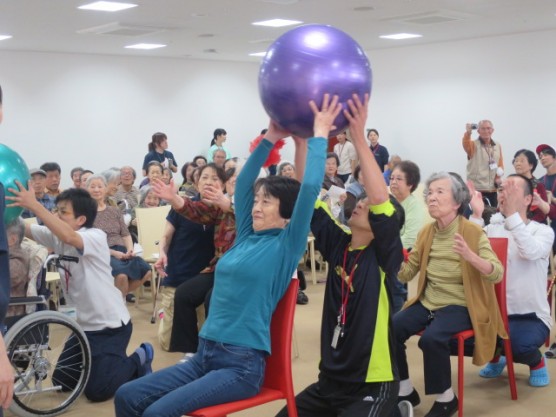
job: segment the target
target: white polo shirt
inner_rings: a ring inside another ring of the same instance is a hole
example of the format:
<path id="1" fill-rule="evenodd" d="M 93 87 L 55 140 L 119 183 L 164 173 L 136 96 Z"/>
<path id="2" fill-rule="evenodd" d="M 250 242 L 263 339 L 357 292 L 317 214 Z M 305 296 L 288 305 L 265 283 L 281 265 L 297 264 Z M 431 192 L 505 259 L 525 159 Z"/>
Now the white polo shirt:
<path id="1" fill-rule="evenodd" d="M 78 251 L 75 247 L 61 242 L 46 226 L 30 225 L 34 241 L 47 247 L 53 248 L 56 254 L 79 257 L 79 262 L 61 261 L 62 265 L 69 271 L 69 276 L 63 269 L 59 270 L 61 282 L 69 305 L 75 306 L 77 311 L 77 321 L 85 331 L 94 331 L 109 328 L 118 328 L 130 321 L 130 316 L 120 291 L 115 287 L 110 265 L 110 254 L 106 234 L 98 228 L 81 228 L 78 232 L 83 240 L 83 252 Z"/>
<path id="2" fill-rule="evenodd" d="M 337 174 L 344 175 L 352 173 L 351 160 L 357 160 L 357 153 L 354 146 L 351 142 L 346 140 L 344 144 L 337 143 L 334 147 L 334 152 L 338 155 L 340 162 L 338 169 Z"/>

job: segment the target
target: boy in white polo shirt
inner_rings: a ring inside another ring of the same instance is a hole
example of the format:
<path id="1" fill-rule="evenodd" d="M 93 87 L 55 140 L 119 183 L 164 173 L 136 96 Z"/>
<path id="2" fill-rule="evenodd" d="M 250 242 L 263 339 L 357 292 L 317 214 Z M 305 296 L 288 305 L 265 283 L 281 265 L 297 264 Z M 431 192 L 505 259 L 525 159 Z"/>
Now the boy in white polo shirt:
<path id="1" fill-rule="evenodd" d="M 13 202 L 9 206 L 17 206 L 32 210 L 43 222 L 45 226 L 33 225 L 26 225 L 26 236 L 47 247 L 54 249 L 56 254 L 78 257 L 78 262 L 61 261 L 64 271 L 61 282 L 65 291 L 65 297 L 68 305 L 75 307 L 77 314 L 77 321 L 85 332 L 91 349 L 92 363 L 90 376 L 84 392 L 87 398 L 92 401 L 104 401 L 112 397 L 117 389 L 126 382 L 152 372 L 153 346 L 144 342 L 131 356 L 127 356 L 126 351 L 132 332 L 132 325 L 129 313 L 119 291 L 114 285 L 110 264 L 110 255 L 105 232 L 92 227 L 97 211 L 97 203 L 86 190 L 72 188 L 61 193 L 56 199 L 56 214 L 49 212 L 36 199 L 33 192 L 25 189 L 18 181 L 19 191 L 10 189 L 16 196 L 6 198 Z M 75 379 L 66 368 L 63 372 L 57 369 L 52 376 L 55 382 L 72 389 L 72 383 Z M 60 360 L 74 361 L 73 356 L 78 352 L 75 345 L 68 341 Z"/>

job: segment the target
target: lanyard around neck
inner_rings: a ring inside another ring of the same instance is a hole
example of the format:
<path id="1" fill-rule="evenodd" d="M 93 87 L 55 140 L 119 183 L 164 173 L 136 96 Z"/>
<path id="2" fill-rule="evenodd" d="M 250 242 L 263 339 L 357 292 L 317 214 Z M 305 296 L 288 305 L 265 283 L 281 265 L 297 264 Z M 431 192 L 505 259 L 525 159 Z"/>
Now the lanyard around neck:
<path id="1" fill-rule="evenodd" d="M 356 256 L 352 267 L 350 273 L 346 278 L 346 269 L 347 257 L 349 249 L 349 243 L 345 248 L 342 268 L 341 285 L 341 305 L 338 317 L 338 321 L 343 330 L 345 328 L 346 318 L 347 306 L 349 299 L 349 294 L 352 287 L 352 283 L 354 274 L 357 267 L 357 262 L 362 253 L 363 253 L 364 249 L 359 252 Z M 344 295 L 344 285 L 347 288 Z"/>

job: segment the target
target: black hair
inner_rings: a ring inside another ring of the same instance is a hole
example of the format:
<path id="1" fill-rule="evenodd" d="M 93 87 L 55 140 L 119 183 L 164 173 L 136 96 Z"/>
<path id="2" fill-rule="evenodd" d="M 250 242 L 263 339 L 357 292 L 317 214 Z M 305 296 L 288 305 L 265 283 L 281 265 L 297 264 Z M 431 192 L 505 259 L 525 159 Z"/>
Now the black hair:
<path id="1" fill-rule="evenodd" d="M 206 157 L 205 157 L 202 155 L 198 155 L 193 158 L 193 163 L 198 164 L 196 163 L 197 159 L 203 159 L 205 161 L 205 165 L 208 162 Z"/>
<path id="2" fill-rule="evenodd" d="M 398 225 L 400 230 L 402 229 L 405 223 L 405 211 L 403 207 L 393 195 L 389 193 L 389 200 L 392 204 L 394 206 L 395 212 L 394 214 L 397 221 L 398 221 Z M 363 199 L 367 198 L 367 194 L 364 190 L 356 199 L 356 204 Z M 368 220 L 372 229 L 373 219 L 373 215 L 369 209 Z"/>
<path id="3" fill-rule="evenodd" d="M 213 146 L 216 142 L 216 138 L 221 135 L 227 135 L 226 129 L 218 128 L 214 130 L 213 137 L 211 141 L 210 146 Z"/>
<path id="4" fill-rule="evenodd" d="M 528 162 L 532 167 L 531 172 L 532 173 L 534 172 L 537 166 L 538 162 L 536 155 L 531 151 L 527 149 L 519 149 L 514 155 L 513 159 L 512 164 L 514 163 L 516 158 L 520 155 L 524 155 Z"/>
<path id="5" fill-rule="evenodd" d="M 268 131 L 268 129 L 266 128 L 264 129 L 262 129 L 260 134 L 263 135 L 265 135 Z"/>
<path id="6" fill-rule="evenodd" d="M 282 176 L 268 176 L 270 177 L 261 178 L 256 181 L 254 188 L 255 194 L 260 188 L 264 188 L 264 192 L 265 196 L 271 196 L 277 198 L 279 201 L 279 213 L 282 218 L 286 219 L 290 219 L 293 213 L 293 211 L 301 185 L 297 180 Z"/>
<path id="7" fill-rule="evenodd" d="M 77 167 L 73 168 L 70 172 L 70 177 L 73 178 L 74 173 L 79 172 L 83 173 L 83 168 L 81 167 Z"/>
<path id="8" fill-rule="evenodd" d="M 161 175 L 163 171 L 163 167 L 161 163 L 157 161 L 150 161 L 147 165 L 147 170 L 146 168 L 147 176 L 151 167 L 156 166 L 160 168 L 161 173 Z"/>
<path id="9" fill-rule="evenodd" d="M 194 168 L 198 167 L 197 166 L 194 162 L 186 162 L 182 167 L 180 171 L 183 178 L 182 186 L 186 184 L 188 180 L 187 175 L 187 171 L 190 166 Z"/>
<path id="10" fill-rule="evenodd" d="M 338 168 L 340 166 L 340 162 L 339 158 L 337 154 L 333 152 L 328 152 L 330 153 L 327 153 L 326 159 L 330 159 L 333 158 L 336 160 Z"/>
<path id="11" fill-rule="evenodd" d="M 534 184 L 533 180 L 530 179 L 526 177 L 521 174 L 514 174 L 516 173 L 508 175 L 508 178 L 515 177 L 517 177 L 523 179 L 525 183 L 524 195 L 529 197 L 529 195 L 533 196 L 535 188 L 535 184 Z M 532 219 L 533 215 L 531 211 L 532 199 L 531 202 L 528 206 L 527 209 L 527 217 Z"/>
<path id="12" fill-rule="evenodd" d="M 163 141 L 167 139 L 167 137 L 165 133 L 159 132 L 157 132 L 152 135 L 152 140 L 148 145 L 148 151 L 150 152 L 155 150 L 156 145 L 160 145 Z"/>
<path id="13" fill-rule="evenodd" d="M 225 172 L 226 183 L 230 178 L 232 178 L 236 172 L 236 167 L 231 167 L 233 168 L 228 168 Z"/>
<path id="14" fill-rule="evenodd" d="M 378 136 L 380 136 L 378 130 L 377 130 L 373 128 L 369 129 L 368 128 L 367 134 L 367 138 L 371 132 L 373 132 Z"/>
<path id="15" fill-rule="evenodd" d="M 40 166 L 40 170 L 41 169 L 48 173 L 50 171 L 58 171 L 59 174 L 61 174 L 61 168 L 59 164 L 55 162 L 46 162 Z"/>
<path id="16" fill-rule="evenodd" d="M 393 169 L 393 170 L 397 169 L 401 171 L 405 174 L 406 180 L 406 184 L 410 186 L 410 191 L 411 193 L 415 191 L 419 184 L 421 179 L 420 174 L 420 170 L 417 164 L 409 160 L 405 160 L 398 163 Z"/>
<path id="17" fill-rule="evenodd" d="M 55 200 L 55 204 L 65 201 L 69 201 L 72 205 L 75 218 L 81 216 L 85 216 L 86 220 L 82 227 L 92 228 L 97 214 L 97 203 L 91 196 L 87 190 L 80 188 L 71 188 L 64 191 L 57 196 Z"/>
<path id="18" fill-rule="evenodd" d="M 84 175 L 82 174 L 91 173 L 89 174 L 94 174 L 94 172 L 90 170 L 86 169 L 84 169 L 81 174 L 82 177 Z"/>
<path id="19" fill-rule="evenodd" d="M 199 168 L 199 178 L 201 177 L 204 170 L 208 168 L 213 168 L 211 169 L 215 170 L 216 174 L 223 184 L 225 184 L 226 180 L 227 180 L 226 175 L 223 169 L 215 164 L 211 162 Z"/>
<path id="20" fill-rule="evenodd" d="M 1 85 L 0 87 L 0 106 L 2 105 L 3 101 L 3 95 Z"/>

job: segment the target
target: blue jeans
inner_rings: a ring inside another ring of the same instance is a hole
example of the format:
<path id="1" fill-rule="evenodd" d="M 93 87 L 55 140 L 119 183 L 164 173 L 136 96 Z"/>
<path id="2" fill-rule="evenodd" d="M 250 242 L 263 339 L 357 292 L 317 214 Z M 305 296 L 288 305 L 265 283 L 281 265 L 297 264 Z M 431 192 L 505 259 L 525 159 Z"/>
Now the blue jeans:
<path id="1" fill-rule="evenodd" d="M 248 398 L 257 394 L 264 380 L 265 360 L 266 353 L 255 349 L 210 341 L 201 338 L 196 355 L 187 362 L 175 365 L 125 384 L 116 391 L 115 408 L 117 417 L 178 417 L 203 407 Z"/>
<path id="2" fill-rule="evenodd" d="M 542 358 L 542 355 L 539 349 L 544 343 L 551 330 L 545 325 L 543 321 L 538 318 L 535 313 L 521 315 L 511 315 L 508 317 L 509 321 L 509 328 L 514 362 L 524 364 L 533 367 L 539 364 Z"/>

